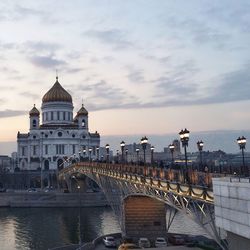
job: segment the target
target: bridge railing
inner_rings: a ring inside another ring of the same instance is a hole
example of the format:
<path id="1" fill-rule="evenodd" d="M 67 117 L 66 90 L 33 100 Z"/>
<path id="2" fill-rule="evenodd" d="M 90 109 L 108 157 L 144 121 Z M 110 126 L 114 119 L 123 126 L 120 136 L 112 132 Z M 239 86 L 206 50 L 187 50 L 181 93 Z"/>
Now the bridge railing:
<path id="1" fill-rule="evenodd" d="M 121 175 L 130 173 L 134 175 L 138 175 L 146 177 L 151 177 L 155 179 L 167 180 L 171 182 L 184 183 L 191 185 L 195 185 L 204 186 L 212 189 L 212 178 L 219 177 L 225 177 L 226 175 L 224 174 L 204 172 L 199 172 L 196 170 L 191 170 L 191 169 L 186 172 L 182 170 L 168 169 L 151 166 L 132 165 L 126 164 L 113 164 L 109 163 L 91 162 L 80 162 L 75 165 L 98 167 L 105 171 L 114 171 L 118 175 L 123 176 Z"/>
<path id="2" fill-rule="evenodd" d="M 136 184 L 140 184 L 145 185 L 151 187 L 160 191 L 165 191 L 172 192 L 179 195 L 191 197 L 195 199 L 204 200 L 208 202 L 213 202 L 213 192 L 211 186 L 205 185 L 207 184 L 197 182 L 200 172 L 195 173 L 195 171 L 189 173 L 190 175 L 189 183 L 184 182 L 183 174 L 181 171 L 169 169 L 157 169 L 153 167 L 147 166 L 138 166 L 138 168 L 133 165 L 111 164 L 95 162 L 81 162 L 75 164 L 68 168 L 61 170 L 59 176 L 63 177 L 77 173 L 77 172 L 82 174 L 87 173 L 97 173 L 112 177 L 123 180 L 129 181 Z M 204 177 L 204 181 L 211 181 L 212 175 L 208 175 Z M 203 178 L 204 173 L 201 173 Z"/>

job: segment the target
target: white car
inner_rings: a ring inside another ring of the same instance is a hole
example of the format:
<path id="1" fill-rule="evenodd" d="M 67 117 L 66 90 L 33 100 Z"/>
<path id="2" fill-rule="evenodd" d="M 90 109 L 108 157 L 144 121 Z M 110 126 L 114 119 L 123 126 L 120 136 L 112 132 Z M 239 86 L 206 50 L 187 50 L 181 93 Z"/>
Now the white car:
<path id="1" fill-rule="evenodd" d="M 162 247 L 167 246 L 167 242 L 166 242 L 165 238 L 161 237 L 157 237 L 155 241 L 155 247 Z"/>
<path id="2" fill-rule="evenodd" d="M 110 236 L 107 236 L 103 238 L 103 242 L 106 247 L 116 247 L 116 242 L 114 237 Z"/>
<path id="3" fill-rule="evenodd" d="M 144 248 L 149 248 L 150 246 L 150 240 L 149 242 L 148 238 L 139 238 L 139 239 L 138 243 L 139 247 Z"/>

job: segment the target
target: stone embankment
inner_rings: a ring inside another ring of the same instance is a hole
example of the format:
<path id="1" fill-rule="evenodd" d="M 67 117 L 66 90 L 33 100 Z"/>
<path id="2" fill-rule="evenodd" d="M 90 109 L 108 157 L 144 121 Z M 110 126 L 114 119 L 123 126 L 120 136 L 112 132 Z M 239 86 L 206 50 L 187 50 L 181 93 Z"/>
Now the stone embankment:
<path id="1" fill-rule="evenodd" d="M 70 193 L 54 192 L 56 191 L 50 192 L 34 192 L 20 191 L 18 192 L 12 192 L 0 193 L 0 207 L 80 207 L 78 206 L 85 207 L 107 206 L 108 204 L 104 195 L 102 192 L 84 193 Z"/>

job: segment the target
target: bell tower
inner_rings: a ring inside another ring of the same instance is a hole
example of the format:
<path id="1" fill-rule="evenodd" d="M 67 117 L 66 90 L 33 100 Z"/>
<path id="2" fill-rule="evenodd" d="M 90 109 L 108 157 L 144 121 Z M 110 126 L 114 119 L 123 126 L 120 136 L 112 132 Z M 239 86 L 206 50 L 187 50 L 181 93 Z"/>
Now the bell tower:
<path id="1" fill-rule="evenodd" d="M 39 129 L 40 121 L 40 114 L 39 110 L 35 107 L 35 103 L 34 106 L 30 111 L 29 113 L 30 123 L 30 130 Z"/>
<path id="2" fill-rule="evenodd" d="M 88 112 L 85 108 L 83 104 L 82 105 L 82 106 L 78 112 L 77 113 L 78 126 L 81 130 L 82 129 L 88 130 Z"/>

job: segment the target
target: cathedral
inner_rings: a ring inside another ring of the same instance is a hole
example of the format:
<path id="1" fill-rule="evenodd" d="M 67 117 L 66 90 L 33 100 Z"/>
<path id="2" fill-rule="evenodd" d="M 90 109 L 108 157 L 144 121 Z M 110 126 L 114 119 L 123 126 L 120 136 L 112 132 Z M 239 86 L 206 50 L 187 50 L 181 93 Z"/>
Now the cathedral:
<path id="1" fill-rule="evenodd" d="M 95 160 L 98 156 L 98 151 L 100 143 L 100 136 L 97 132 L 93 133 L 89 133 L 88 112 L 83 105 L 78 111 L 74 117 L 73 114 L 73 103 L 71 95 L 63 88 L 56 77 L 56 82 L 48 92 L 42 98 L 41 112 L 34 106 L 29 113 L 29 120 L 30 128 L 28 133 L 22 133 L 18 132 L 17 137 L 18 166 L 20 170 L 37 170 L 41 169 L 45 171 L 54 170 L 60 170 L 71 162 L 76 162 L 84 158 Z"/>

